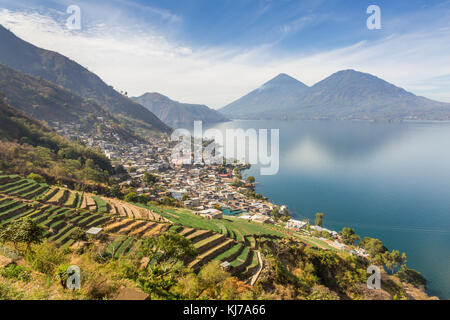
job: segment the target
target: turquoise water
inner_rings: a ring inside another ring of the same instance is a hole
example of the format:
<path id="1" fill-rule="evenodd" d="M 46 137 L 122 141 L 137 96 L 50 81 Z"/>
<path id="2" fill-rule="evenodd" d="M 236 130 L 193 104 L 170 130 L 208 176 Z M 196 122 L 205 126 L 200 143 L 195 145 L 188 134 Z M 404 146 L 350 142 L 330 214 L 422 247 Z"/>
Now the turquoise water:
<path id="1" fill-rule="evenodd" d="M 271 176 L 260 176 L 258 165 L 253 166 L 246 174 L 255 176 L 258 182 L 256 191 L 270 198 L 274 203 L 287 205 L 296 218 L 308 218 L 313 221 L 316 212 L 324 212 L 324 226 L 339 231 L 345 226 L 350 226 L 362 237 L 369 236 L 381 239 L 389 249 L 397 249 L 408 254 L 408 267 L 419 270 L 428 280 L 428 293 L 447 300 L 450 296 L 450 123 L 426 122 L 389 123 L 314 121 L 235 121 L 213 125 L 217 129 L 236 128 L 280 128 L 280 168 L 278 174 Z"/>

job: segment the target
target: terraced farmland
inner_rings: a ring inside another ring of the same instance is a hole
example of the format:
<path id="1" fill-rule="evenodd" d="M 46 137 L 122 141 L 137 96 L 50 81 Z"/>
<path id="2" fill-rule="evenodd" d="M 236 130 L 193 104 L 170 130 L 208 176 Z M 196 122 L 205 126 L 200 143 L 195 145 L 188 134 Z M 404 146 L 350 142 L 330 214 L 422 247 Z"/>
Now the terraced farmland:
<path id="1" fill-rule="evenodd" d="M 240 242 L 244 242 L 246 236 L 259 235 L 277 236 L 281 237 L 286 235 L 286 229 L 272 225 L 255 223 L 236 217 L 225 217 L 222 219 L 206 219 L 200 216 L 195 215 L 187 210 L 182 209 L 165 208 L 149 205 L 147 207 L 158 214 L 166 218 L 172 222 L 183 226 L 187 226 L 200 229 L 204 229 L 223 234 Z"/>
<path id="2" fill-rule="evenodd" d="M 179 234 L 184 236 L 192 242 L 198 253 L 196 257 L 185 261 L 192 269 L 197 270 L 202 266 L 212 260 L 227 261 L 232 265 L 231 273 L 239 274 L 240 270 L 245 270 L 247 266 L 251 264 L 252 260 L 250 259 L 242 261 L 239 259 L 244 249 L 250 252 L 250 248 L 241 243 L 237 243 L 234 239 L 228 237 L 223 234 L 217 233 L 207 230 L 198 229 L 186 227 L 176 229 Z"/>
<path id="3" fill-rule="evenodd" d="M 101 197 L 74 191 L 58 187 L 50 187 L 44 184 L 40 184 L 28 179 L 23 179 L 17 175 L 0 175 L 0 226 L 19 219 L 29 218 L 45 229 L 45 235 L 47 239 L 63 246 L 71 246 L 74 242 L 70 236 L 77 226 L 87 231 L 90 227 L 105 227 L 105 233 L 113 233 L 122 234 L 127 238 L 125 243 L 119 247 L 116 256 L 126 254 L 137 242 L 137 238 L 154 236 L 167 230 L 171 225 L 164 223 L 159 223 L 147 220 L 126 219 L 110 214 L 111 208 L 107 200 Z M 131 213 L 136 212 L 136 216 L 142 217 L 144 212 L 150 211 L 127 204 L 118 206 Z M 158 217 L 150 216 L 154 219 Z"/>
<path id="4" fill-rule="evenodd" d="M 207 220 L 182 210 L 160 208 L 155 206 L 148 208 L 137 206 L 118 200 L 105 198 L 91 194 L 78 192 L 59 187 L 51 187 L 37 183 L 31 180 L 22 179 L 18 176 L 0 176 L 0 226 L 19 219 L 30 218 L 46 230 L 45 234 L 46 238 L 60 246 L 68 247 L 74 245 L 74 240 L 70 237 L 77 226 L 84 230 L 97 226 L 103 228 L 106 254 L 113 258 L 119 258 L 133 252 L 143 238 L 158 235 L 170 229 L 189 239 L 197 249 L 198 255 L 194 258 L 185 261 L 188 266 L 196 270 L 212 260 L 228 261 L 232 267 L 231 271 L 235 274 L 242 274 L 249 277 L 258 264 L 254 251 L 258 245 L 252 234 L 276 236 L 280 233 L 274 228 L 253 224 L 237 218 L 229 218 L 218 220 Z"/>

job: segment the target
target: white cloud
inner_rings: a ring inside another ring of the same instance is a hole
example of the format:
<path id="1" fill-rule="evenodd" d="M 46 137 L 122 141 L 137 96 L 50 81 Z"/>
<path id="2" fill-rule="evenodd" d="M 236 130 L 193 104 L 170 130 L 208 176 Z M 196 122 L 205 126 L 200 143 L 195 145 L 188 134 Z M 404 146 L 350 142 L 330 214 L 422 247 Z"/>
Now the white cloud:
<path id="1" fill-rule="evenodd" d="M 190 47 L 186 44 L 170 40 L 163 34 L 150 28 L 145 30 L 137 24 L 114 25 L 102 22 L 86 27 L 80 32 L 69 32 L 60 21 L 63 16 L 14 11 L 0 10 L 0 23 L 8 27 L 20 37 L 38 46 L 59 52 L 83 65 L 119 90 L 127 91 L 132 95 L 139 95 L 145 92 L 159 92 L 179 101 L 206 104 L 215 108 L 221 107 L 254 89 L 279 73 L 284 72 L 310 85 L 339 70 L 350 68 L 371 73 L 417 94 L 450 102 L 450 91 L 447 84 L 436 81 L 428 83 L 429 79 L 450 75 L 450 31 L 450 27 L 399 35 L 394 34 L 382 40 L 370 42 L 366 40 L 347 47 L 307 55 L 291 53 L 288 57 L 280 58 L 269 44 L 249 49 L 222 47 Z M 163 10 L 160 14 L 172 21 L 182 19 Z"/>

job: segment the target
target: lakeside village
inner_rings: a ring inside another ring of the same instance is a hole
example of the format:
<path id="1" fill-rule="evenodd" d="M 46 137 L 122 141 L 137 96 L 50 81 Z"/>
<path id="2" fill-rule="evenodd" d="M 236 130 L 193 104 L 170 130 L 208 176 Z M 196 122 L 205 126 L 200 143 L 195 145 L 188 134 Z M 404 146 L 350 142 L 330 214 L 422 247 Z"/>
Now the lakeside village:
<path id="1" fill-rule="evenodd" d="M 118 135 L 111 131 L 98 138 L 77 130 L 77 126 L 53 122 L 52 126 L 58 133 L 71 139 L 75 138 L 87 146 L 99 149 L 108 157 L 115 166 L 121 165 L 128 173 L 114 177 L 122 188 L 133 188 L 138 195 L 147 197 L 149 201 L 159 201 L 163 199 L 171 199 L 178 204 L 192 210 L 195 214 L 210 219 L 222 219 L 227 216 L 233 216 L 258 223 L 265 223 L 278 225 L 293 231 L 301 232 L 308 236 L 314 236 L 336 248 L 364 258 L 369 257 L 363 248 L 351 248 L 343 243 L 338 232 L 324 228 L 318 225 L 310 224 L 309 219 L 299 220 L 291 218 L 286 206 L 277 206 L 261 195 L 254 192 L 255 182 L 253 177 L 243 178 L 241 172 L 250 168 L 250 164 L 236 161 L 230 164 L 217 165 L 195 164 L 175 164 L 171 162 L 171 155 L 174 144 L 168 137 L 148 138 L 149 143 L 129 142 L 123 141 Z M 149 175 L 156 178 L 157 184 L 149 185 L 144 182 L 144 176 Z"/>

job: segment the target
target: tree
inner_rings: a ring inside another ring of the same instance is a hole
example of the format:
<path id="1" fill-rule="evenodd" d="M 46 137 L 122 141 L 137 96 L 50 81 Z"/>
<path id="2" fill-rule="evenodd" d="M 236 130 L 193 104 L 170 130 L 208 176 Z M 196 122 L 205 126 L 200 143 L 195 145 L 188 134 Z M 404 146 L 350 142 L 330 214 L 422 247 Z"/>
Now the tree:
<path id="1" fill-rule="evenodd" d="M 360 242 L 359 246 L 367 251 L 367 252 L 372 258 L 376 257 L 377 254 L 381 254 L 387 251 L 387 249 L 384 245 L 379 239 L 368 237 L 364 237 L 363 241 Z"/>
<path id="2" fill-rule="evenodd" d="M 344 227 L 340 233 L 342 240 L 345 244 L 350 245 L 354 245 L 360 238 L 355 232 L 352 228 L 346 227 Z"/>
<path id="3" fill-rule="evenodd" d="M 78 243 L 82 241 L 86 241 L 87 240 L 87 236 L 85 231 L 79 227 L 75 227 L 70 236 L 70 238 L 74 240 L 77 244 Z"/>
<path id="4" fill-rule="evenodd" d="M 315 225 L 320 226 L 324 225 L 323 224 L 323 221 L 324 213 L 316 213 L 315 224 Z"/>
<path id="5" fill-rule="evenodd" d="M 45 229 L 41 227 L 34 221 L 30 219 L 26 219 L 22 220 L 16 220 L 9 224 L 4 228 L 0 232 L 0 242 L 12 242 L 16 249 L 18 244 L 25 244 L 26 248 L 25 252 L 29 252 L 32 244 L 38 244 L 43 241 Z"/>
<path id="6" fill-rule="evenodd" d="M 221 174 L 225 174 L 227 173 L 227 169 L 225 167 L 221 166 L 218 168 L 218 173 Z"/>
<path id="7" fill-rule="evenodd" d="M 404 265 L 402 265 L 401 270 L 398 271 L 396 275 L 399 277 L 402 282 L 406 282 L 418 287 L 422 286 L 426 288 L 427 281 L 426 280 L 422 275 L 421 273 L 413 269 L 409 269 Z"/>
<path id="8" fill-rule="evenodd" d="M 136 280 L 147 293 L 155 293 L 161 296 L 165 296 L 170 295 L 169 291 L 172 286 L 175 285 L 185 267 L 184 266 L 184 259 L 195 256 L 197 253 L 196 249 L 188 239 L 172 231 L 168 231 L 155 238 L 147 238 L 142 243 L 138 255 L 147 258 L 149 263 L 145 269 L 140 271 Z"/>
<path id="9" fill-rule="evenodd" d="M 146 172 L 145 172 L 143 176 L 143 181 L 147 186 L 152 185 L 157 182 L 158 179 L 157 176 L 154 175 L 150 173 Z"/>
<path id="10" fill-rule="evenodd" d="M 387 268 L 394 274 L 395 269 L 402 266 L 402 265 L 406 264 L 407 260 L 406 254 L 405 253 L 399 254 L 401 253 L 397 250 L 393 250 L 392 252 L 387 251 L 383 253 L 382 258 L 383 256 L 383 261 L 386 268 Z"/>
<path id="11" fill-rule="evenodd" d="M 41 175 L 33 173 L 30 173 L 27 177 L 27 179 L 29 179 L 33 180 L 38 183 L 44 183 L 46 182 L 44 178 Z"/>
<path id="12" fill-rule="evenodd" d="M 248 176 L 250 177 L 246 177 L 248 178 L 246 179 L 248 183 L 254 183 L 255 181 L 255 177 L 253 176 Z"/>
<path id="13" fill-rule="evenodd" d="M 279 218 L 280 220 L 281 214 L 279 208 L 280 207 L 274 207 L 271 212 L 271 215 L 273 219 L 277 221 Z"/>
<path id="14" fill-rule="evenodd" d="M 144 195 L 139 195 L 135 192 L 131 192 L 126 195 L 125 194 L 124 200 L 128 202 L 141 203 L 146 204 L 148 200 L 146 196 Z"/>

